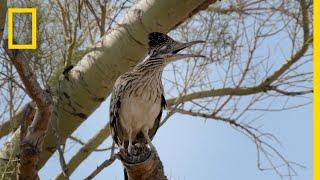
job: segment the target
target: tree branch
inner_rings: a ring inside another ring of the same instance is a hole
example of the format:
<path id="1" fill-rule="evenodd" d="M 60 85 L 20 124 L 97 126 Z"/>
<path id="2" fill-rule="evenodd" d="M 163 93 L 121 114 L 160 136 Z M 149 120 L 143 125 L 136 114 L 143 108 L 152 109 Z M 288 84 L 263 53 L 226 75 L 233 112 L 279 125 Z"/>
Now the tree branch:
<path id="1" fill-rule="evenodd" d="M 121 149 L 119 153 L 113 154 L 110 158 L 106 160 L 93 171 L 89 176 L 84 179 L 88 180 L 92 179 L 97 175 L 105 168 L 109 166 L 117 159 L 121 161 L 125 168 L 125 179 L 128 180 L 168 180 L 164 173 L 163 165 L 156 151 L 151 150 L 144 144 L 139 144 L 139 146 L 134 146 L 133 154 L 129 155 L 125 150 Z"/>
<path id="2" fill-rule="evenodd" d="M 85 178 L 85 180 L 89 180 L 94 178 L 97 175 L 105 168 L 106 168 L 112 164 L 116 159 L 116 155 L 117 156 L 115 153 L 114 155 L 110 157 L 110 158 L 106 160 L 93 171 L 89 176 Z"/>
<path id="3" fill-rule="evenodd" d="M 69 175 L 71 175 L 78 166 L 95 150 L 110 134 L 110 130 L 109 123 L 107 123 L 101 130 L 84 145 L 80 148 L 80 149 L 70 160 L 67 164 L 66 167 L 66 169 Z M 64 176 L 62 171 L 56 178 L 56 180 L 64 179 Z"/>
<path id="4" fill-rule="evenodd" d="M 277 80 L 280 76 L 292 67 L 292 65 L 298 61 L 307 51 L 309 46 L 312 41 L 312 37 L 308 37 L 305 41 L 301 48 L 283 65 L 280 68 L 258 85 L 256 86 L 244 88 L 224 88 L 211 90 L 192 93 L 188 94 L 184 96 L 180 97 L 178 102 L 176 102 L 176 98 L 174 98 L 167 100 L 168 107 L 176 103 L 178 103 L 190 101 L 197 99 L 212 97 L 223 96 L 231 95 L 234 96 L 243 96 L 255 94 L 265 92 L 272 90 L 274 90 L 271 86 L 271 84 Z"/>
<path id="5" fill-rule="evenodd" d="M 83 146 L 87 144 L 87 143 L 84 142 L 80 139 L 74 136 L 70 136 L 69 139 L 77 143 L 78 143 Z M 96 152 L 107 151 L 112 150 L 112 147 L 108 147 L 106 148 L 97 148 L 92 151 Z"/>
<path id="6" fill-rule="evenodd" d="M 22 127 L 21 133 L 20 154 L 20 159 L 18 164 L 17 179 L 39 179 L 37 166 L 39 155 L 42 149 L 43 141 L 47 131 L 53 109 L 53 101 L 50 93 L 42 89 L 36 78 L 36 77 L 28 63 L 28 57 L 27 59 L 22 51 L 14 50 L 9 50 L 5 47 L 4 48 L 12 61 L 22 81 L 29 96 L 33 99 L 36 104 L 38 109 L 35 114 L 32 122 L 24 137 L 24 131 L 26 127 L 27 123 L 22 120 L 25 125 L 25 128 Z M 6 42 L 5 41 L 4 46 L 6 46 Z"/>
<path id="7" fill-rule="evenodd" d="M 11 120 L 5 121 L 0 127 L 0 138 L 1 138 L 6 135 L 10 133 L 11 132 L 13 132 L 18 129 L 21 124 L 21 123 L 24 118 L 24 114 L 29 111 L 32 110 L 34 115 L 35 113 L 35 103 L 33 102 L 29 102 L 20 109 Z"/>
<path id="8" fill-rule="evenodd" d="M 215 114 L 207 114 L 199 112 L 188 111 L 183 109 L 175 109 L 174 111 L 182 114 L 210 119 L 221 121 L 228 124 L 234 128 L 239 132 L 246 136 L 256 145 L 257 155 L 257 165 L 260 170 L 273 170 L 283 179 L 284 175 L 290 178 L 297 173 L 296 172 L 294 167 L 298 167 L 303 168 L 303 166 L 297 163 L 289 161 L 275 148 L 268 142 L 274 141 L 280 144 L 280 141 L 273 134 L 260 131 L 259 128 L 251 126 L 252 122 L 246 123 L 239 121 L 241 120 L 218 116 Z M 261 164 L 261 157 L 265 157 L 270 167 L 263 168 Z M 274 159 L 272 159 L 276 157 L 282 162 L 280 165 L 274 165 L 276 164 Z M 282 174 L 280 171 L 285 166 L 287 174 Z"/>

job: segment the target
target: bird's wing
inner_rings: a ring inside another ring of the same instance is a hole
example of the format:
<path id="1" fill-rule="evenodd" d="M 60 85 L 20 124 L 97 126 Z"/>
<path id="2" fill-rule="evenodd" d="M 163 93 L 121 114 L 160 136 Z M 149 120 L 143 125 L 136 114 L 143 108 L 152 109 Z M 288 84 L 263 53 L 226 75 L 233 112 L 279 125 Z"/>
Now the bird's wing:
<path id="1" fill-rule="evenodd" d="M 163 94 L 161 94 L 161 108 L 159 113 L 155 121 L 153 128 L 149 130 L 149 135 L 150 139 L 154 139 L 153 138 L 155 135 L 159 127 L 160 123 L 163 110 L 166 106 L 166 102 L 165 98 Z"/>
<path id="2" fill-rule="evenodd" d="M 123 128 L 121 127 L 119 114 L 120 112 L 121 100 L 122 94 L 124 91 L 124 85 L 121 84 L 116 82 L 115 87 L 114 85 L 113 91 L 111 96 L 110 107 L 109 112 L 110 110 L 110 125 L 112 137 L 115 143 L 119 146 L 123 145 L 122 144 L 122 140 L 124 135 Z"/>

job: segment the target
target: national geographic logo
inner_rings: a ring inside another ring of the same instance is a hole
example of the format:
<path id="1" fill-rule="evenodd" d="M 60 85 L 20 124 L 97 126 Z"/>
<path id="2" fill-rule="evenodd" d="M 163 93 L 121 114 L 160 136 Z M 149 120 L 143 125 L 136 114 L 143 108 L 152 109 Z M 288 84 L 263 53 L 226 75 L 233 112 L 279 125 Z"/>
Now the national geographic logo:
<path id="1" fill-rule="evenodd" d="M 8 49 L 36 49 L 37 47 L 37 35 L 36 37 L 37 31 L 37 19 L 36 8 L 8 8 Z M 31 14 L 32 22 L 32 26 L 31 24 L 32 29 L 31 36 L 32 34 L 31 40 L 31 44 L 14 44 L 13 38 L 13 16 L 15 13 L 19 13 L 22 14 L 26 13 Z"/>

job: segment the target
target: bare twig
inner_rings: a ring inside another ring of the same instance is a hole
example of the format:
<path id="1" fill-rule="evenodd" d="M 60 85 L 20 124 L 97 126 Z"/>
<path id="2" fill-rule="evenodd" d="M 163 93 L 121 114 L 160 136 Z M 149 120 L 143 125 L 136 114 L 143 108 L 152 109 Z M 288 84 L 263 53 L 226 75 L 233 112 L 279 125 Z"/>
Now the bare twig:
<path id="1" fill-rule="evenodd" d="M 63 154 L 64 154 L 62 149 L 60 145 L 57 149 L 58 149 L 59 159 L 62 170 L 62 172 L 64 176 L 64 178 L 68 180 L 69 178 L 68 171 L 65 159 Z"/>
<path id="2" fill-rule="evenodd" d="M 102 164 L 97 167 L 96 170 L 93 171 L 89 176 L 85 178 L 85 180 L 89 180 L 94 178 L 97 175 L 104 169 L 111 165 L 116 159 L 117 158 L 117 154 L 113 154 L 115 155 L 112 155 L 109 159 L 105 160 Z"/>

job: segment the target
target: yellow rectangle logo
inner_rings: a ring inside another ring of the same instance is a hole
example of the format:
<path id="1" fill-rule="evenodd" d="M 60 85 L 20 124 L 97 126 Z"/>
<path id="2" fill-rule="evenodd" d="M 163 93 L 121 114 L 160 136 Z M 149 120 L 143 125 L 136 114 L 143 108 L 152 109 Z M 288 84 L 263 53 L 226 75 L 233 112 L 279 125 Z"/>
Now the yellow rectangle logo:
<path id="1" fill-rule="evenodd" d="M 37 30 L 37 19 L 36 8 L 8 8 L 8 49 L 36 49 L 37 47 L 37 36 L 36 38 Z M 13 41 L 13 14 L 15 13 L 31 13 L 32 19 L 32 38 L 31 36 L 32 41 L 31 44 L 14 44 Z"/>

